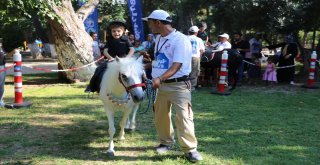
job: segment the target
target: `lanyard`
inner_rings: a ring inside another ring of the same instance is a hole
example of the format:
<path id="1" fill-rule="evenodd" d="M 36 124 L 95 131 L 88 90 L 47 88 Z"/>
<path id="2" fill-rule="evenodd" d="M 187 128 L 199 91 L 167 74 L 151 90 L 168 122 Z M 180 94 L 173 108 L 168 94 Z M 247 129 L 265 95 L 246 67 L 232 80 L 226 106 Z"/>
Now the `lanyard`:
<path id="1" fill-rule="evenodd" d="M 158 41 L 155 55 L 159 54 L 158 53 L 166 43 L 168 40 L 167 38 L 162 45 L 161 45 L 159 50 L 158 46 L 159 48 L 159 44 L 161 37 L 162 36 L 160 36 Z"/>

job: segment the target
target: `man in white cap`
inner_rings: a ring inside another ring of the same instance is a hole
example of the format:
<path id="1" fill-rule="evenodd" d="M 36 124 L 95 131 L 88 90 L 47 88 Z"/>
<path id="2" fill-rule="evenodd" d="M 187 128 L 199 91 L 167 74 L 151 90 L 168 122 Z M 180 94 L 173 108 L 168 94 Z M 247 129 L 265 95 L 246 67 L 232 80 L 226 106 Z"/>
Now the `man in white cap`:
<path id="1" fill-rule="evenodd" d="M 203 42 L 201 38 L 197 37 L 199 29 L 197 26 L 192 26 L 188 31 L 189 35 L 188 38 L 190 39 L 192 47 L 192 69 L 190 75 L 192 87 L 192 91 L 194 91 L 198 81 L 198 77 L 200 73 L 200 58 L 204 51 L 205 51 L 205 47 Z"/>
<path id="2" fill-rule="evenodd" d="M 171 24 L 172 20 L 170 16 L 166 11 L 160 10 L 154 10 L 149 16 L 142 19 L 148 21 L 149 26 L 153 32 L 161 35 L 156 36 L 155 43 L 154 60 L 152 64 L 152 78 L 153 88 L 157 88 L 158 92 L 154 107 L 155 124 L 156 130 L 159 136 L 160 144 L 155 150 L 159 153 L 163 153 L 170 150 L 175 141 L 174 138 L 174 131 L 171 118 L 171 106 L 176 110 L 175 126 L 176 124 L 177 137 L 180 147 L 189 161 L 196 162 L 203 159 L 197 151 L 197 140 L 195 136 L 192 107 L 191 109 L 191 103 L 190 80 L 188 80 L 188 76 L 191 71 L 192 50 L 190 40 L 183 34 L 174 29 Z"/>
<path id="3" fill-rule="evenodd" d="M 211 52 L 215 52 L 222 51 L 226 49 L 231 49 L 232 46 L 231 45 L 229 41 L 228 42 L 229 36 L 229 35 L 225 33 L 224 33 L 218 36 L 218 38 L 219 42 L 216 43 L 211 46 L 212 47 L 215 49 Z"/>

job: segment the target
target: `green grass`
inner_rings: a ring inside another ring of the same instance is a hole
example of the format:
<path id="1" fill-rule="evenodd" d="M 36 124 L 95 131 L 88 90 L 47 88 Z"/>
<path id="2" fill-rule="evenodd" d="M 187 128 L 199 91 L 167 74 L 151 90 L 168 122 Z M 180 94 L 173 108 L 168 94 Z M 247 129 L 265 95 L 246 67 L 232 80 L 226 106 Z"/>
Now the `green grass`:
<path id="1" fill-rule="evenodd" d="M 115 144 L 116 156 L 112 158 L 108 157 L 105 152 L 108 144 L 108 127 L 106 115 L 102 108 L 102 104 L 96 95 L 91 99 L 87 99 L 84 90 L 84 85 L 59 84 L 56 75 L 52 74 L 25 76 L 24 101 L 32 101 L 33 105 L 29 108 L 21 109 L 10 109 L 0 108 L 0 164 L 110 164 L 114 165 L 123 164 L 163 164 L 167 165 L 184 164 L 191 164 L 183 158 L 177 144 L 173 152 L 163 155 L 157 155 L 153 148 L 157 145 L 157 138 L 153 123 L 153 117 L 151 109 L 147 114 L 137 114 L 137 131 L 126 135 L 126 140 Z M 309 90 L 297 87 L 279 85 L 273 88 L 244 86 L 235 90 L 231 96 L 219 96 L 210 94 L 210 88 L 204 88 L 194 93 L 192 99 L 196 132 L 199 143 L 198 149 L 204 157 L 204 161 L 197 163 L 206 165 L 215 164 L 225 164 L 238 165 L 243 164 L 260 165 L 264 164 L 305 165 L 315 165 L 320 164 L 320 89 L 314 90 Z M 7 83 L 5 102 L 12 102 L 14 93 L 12 83 Z M 115 118 L 118 124 L 121 114 L 119 112 Z M 11 81 L 13 77 L 8 77 L 7 82 Z M 142 106 L 146 107 L 147 103 L 145 101 Z"/>

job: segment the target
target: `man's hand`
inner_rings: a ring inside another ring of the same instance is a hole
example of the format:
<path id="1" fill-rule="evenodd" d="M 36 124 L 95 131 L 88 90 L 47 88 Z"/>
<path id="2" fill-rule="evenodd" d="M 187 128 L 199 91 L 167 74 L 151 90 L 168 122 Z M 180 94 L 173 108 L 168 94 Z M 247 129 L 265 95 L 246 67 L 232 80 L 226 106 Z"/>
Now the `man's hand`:
<path id="1" fill-rule="evenodd" d="M 161 83 L 161 79 L 158 77 L 154 78 L 152 80 L 152 88 L 154 88 L 155 89 L 160 87 Z"/>

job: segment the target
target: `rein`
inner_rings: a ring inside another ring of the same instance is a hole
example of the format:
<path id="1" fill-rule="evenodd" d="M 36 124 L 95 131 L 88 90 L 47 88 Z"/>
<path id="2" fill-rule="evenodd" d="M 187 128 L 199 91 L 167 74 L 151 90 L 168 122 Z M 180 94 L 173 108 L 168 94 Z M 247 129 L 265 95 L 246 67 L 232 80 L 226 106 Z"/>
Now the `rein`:
<path id="1" fill-rule="evenodd" d="M 142 112 L 139 114 L 145 114 L 150 109 L 151 105 L 152 103 L 153 105 L 155 101 L 157 96 L 157 90 L 152 88 L 152 80 L 148 79 L 146 79 L 146 93 L 148 101 L 148 105 L 146 109 Z"/>
<path id="2" fill-rule="evenodd" d="M 125 86 L 121 78 L 120 72 L 118 78 L 119 80 L 119 81 L 123 86 L 126 90 L 126 91 L 128 94 L 130 90 L 137 87 L 143 87 L 146 91 L 146 93 L 148 101 L 148 105 L 146 109 L 142 112 L 139 114 L 145 114 L 150 108 L 152 103 L 153 105 L 156 99 L 157 94 L 157 90 L 152 88 L 152 80 L 148 79 L 146 79 L 146 81 L 141 83 L 132 85 L 128 87 Z"/>

